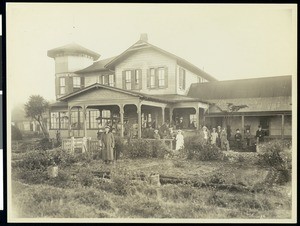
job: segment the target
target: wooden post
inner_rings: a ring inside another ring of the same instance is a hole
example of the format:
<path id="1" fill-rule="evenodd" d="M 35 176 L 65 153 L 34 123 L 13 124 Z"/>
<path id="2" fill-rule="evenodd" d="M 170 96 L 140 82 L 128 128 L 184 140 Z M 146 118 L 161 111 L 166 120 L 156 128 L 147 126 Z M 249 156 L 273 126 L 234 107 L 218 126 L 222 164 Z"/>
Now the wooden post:
<path id="1" fill-rule="evenodd" d="M 199 111 L 199 107 L 197 107 L 195 108 L 196 112 L 196 117 L 197 121 L 196 122 L 196 127 L 198 131 L 200 128 L 200 118 Z"/>
<path id="2" fill-rule="evenodd" d="M 173 109 L 171 106 L 169 109 L 169 116 L 170 120 L 169 118 L 170 122 L 170 126 L 172 124 L 173 118 L 172 120 L 173 116 Z"/>
<path id="3" fill-rule="evenodd" d="M 242 120 L 241 124 L 242 122 L 242 128 L 241 129 L 242 135 L 243 135 L 245 131 L 244 130 L 245 127 L 244 122 L 244 115 L 241 116 L 241 122 Z"/>
<path id="4" fill-rule="evenodd" d="M 281 119 L 282 122 L 281 123 L 281 137 L 283 140 L 284 134 L 284 114 L 282 114 L 281 117 L 282 121 Z"/>
<path id="5" fill-rule="evenodd" d="M 137 106 L 138 121 L 138 138 L 141 138 L 142 134 L 140 133 L 142 133 L 141 128 L 142 124 L 141 126 L 142 122 L 141 124 L 141 106 L 140 102 Z"/>
<path id="6" fill-rule="evenodd" d="M 71 123 L 72 125 L 71 118 L 71 107 L 68 107 L 68 118 L 69 116 L 68 125 L 68 137 L 72 136 L 71 135 Z"/>
<path id="7" fill-rule="evenodd" d="M 162 107 L 162 124 L 166 123 L 165 122 L 165 107 Z"/>
<path id="8" fill-rule="evenodd" d="M 121 137 L 124 137 L 124 106 L 123 105 L 119 105 L 120 111 L 120 116 L 121 130 Z"/>
<path id="9" fill-rule="evenodd" d="M 84 132 L 84 136 L 82 137 L 86 137 L 87 135 L 86 120 L 86 116 L 87 112 L 86 109 L 87 107 L 85 105 L 82 107 L 83 111 L 83 122 Z"/>

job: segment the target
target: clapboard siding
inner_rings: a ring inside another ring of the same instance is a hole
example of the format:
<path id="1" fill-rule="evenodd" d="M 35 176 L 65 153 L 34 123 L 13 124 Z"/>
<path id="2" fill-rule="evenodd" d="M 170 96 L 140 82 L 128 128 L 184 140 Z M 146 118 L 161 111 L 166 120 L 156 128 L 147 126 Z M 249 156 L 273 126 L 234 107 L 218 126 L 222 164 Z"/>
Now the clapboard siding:
<path id="1" fill-rule="evenodd" d="M 99 79 L 100 73 L 92 73 L 87 76 L 87 75 L 84 76 L 85 80 L 85 87 L 89 86 L 98 82 L 99 82 Z"/>
<path id="2" fill-rule="evenodd" d="M 130 69 L 142 69 L 142 88 L 139 92 L 150 94 L 176 94 L 175 79 L 176 61 L 173 59 L 152 49 L 145 49 L 136 52 L 128 57 L 124 60 L 115 66 L 116 82 L 116 87 L 123 89 L 122 80 L 122 71 Z M 152 67 L 167 67 L 168 73 L 168 84 L 167 88 L 151 89 L 147 88 L 147 70 Z"/>

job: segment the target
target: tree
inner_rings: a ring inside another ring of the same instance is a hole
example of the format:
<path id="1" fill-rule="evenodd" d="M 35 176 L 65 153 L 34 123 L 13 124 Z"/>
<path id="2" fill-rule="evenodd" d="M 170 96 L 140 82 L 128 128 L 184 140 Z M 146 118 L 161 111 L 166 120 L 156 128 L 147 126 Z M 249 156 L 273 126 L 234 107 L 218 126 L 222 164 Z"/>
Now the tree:
<path id="1" fill-rule="evenodd" d="M 49 108 L 49 102 L 39 95 L 33 95 L 29 97 L 29 101 L 25 104 L 25 110 L 26 116 L 27 118 L 31 118 L 39 123 L 40 126 L 42 130 L 43 134 L 45 138 L 49 138 L 49 134 L 45 121 L 45 114 L 48 112 Z"/>

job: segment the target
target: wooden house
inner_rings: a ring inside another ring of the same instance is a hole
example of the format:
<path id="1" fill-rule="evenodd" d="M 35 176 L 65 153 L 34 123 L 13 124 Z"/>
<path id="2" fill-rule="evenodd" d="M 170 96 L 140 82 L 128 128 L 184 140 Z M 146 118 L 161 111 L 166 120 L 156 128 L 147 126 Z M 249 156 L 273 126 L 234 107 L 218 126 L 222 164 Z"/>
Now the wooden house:
<path id="1" fill-rule="evenodd" d="M 216 113 L 211 109 L 221 107 L 207 97 L 197 92 L 200 87 L 208 87 L 212 84 L 219 84 L 217 79 L 185 60 L 156 46 L 149 43 L 146 34 L 142 34 L 140 39 L 121 54 L 107 59 L 98 60 L 101 55 L 76 44 L 71 44 L 48 51 L 48 56 L 55 60 L 55 87 L 57 102 L 51 105 L 50 114 L 50 136 L 54 137 L 56 130 L 60 131 L 62 137 L 96 137 L 98 130 L 108 124 L 114 128 L 122 136 L 128 132 L 129 128 L 136 128 L 136 137 L 141 137 L 143 129 L 149 125 L 156 128 L 167 121 L 174 125 L 179 123 L 183 130 L 195 131 L 207 122 L 211 112 Z"/>

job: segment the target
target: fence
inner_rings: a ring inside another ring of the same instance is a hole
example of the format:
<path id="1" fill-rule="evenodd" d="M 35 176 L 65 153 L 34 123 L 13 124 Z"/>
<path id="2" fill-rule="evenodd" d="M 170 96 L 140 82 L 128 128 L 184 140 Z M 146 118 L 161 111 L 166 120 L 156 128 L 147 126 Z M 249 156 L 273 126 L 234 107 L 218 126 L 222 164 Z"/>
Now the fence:
<path id="1" fill-rule="evenodd" d="M 63 139 L 62 142 L 62 149 L 70 152 L 73 153 L 76 151 L 79 151 L 83 153 L 89 151 L 87 152 L 92 152 L 98 150 L 99 146 L 99 144 L 98 140 L 93 140 L 89 137 L 90 138 L 85 137 L 81 138 L 75 138 L 73 137 L 69 139 Z"/>

